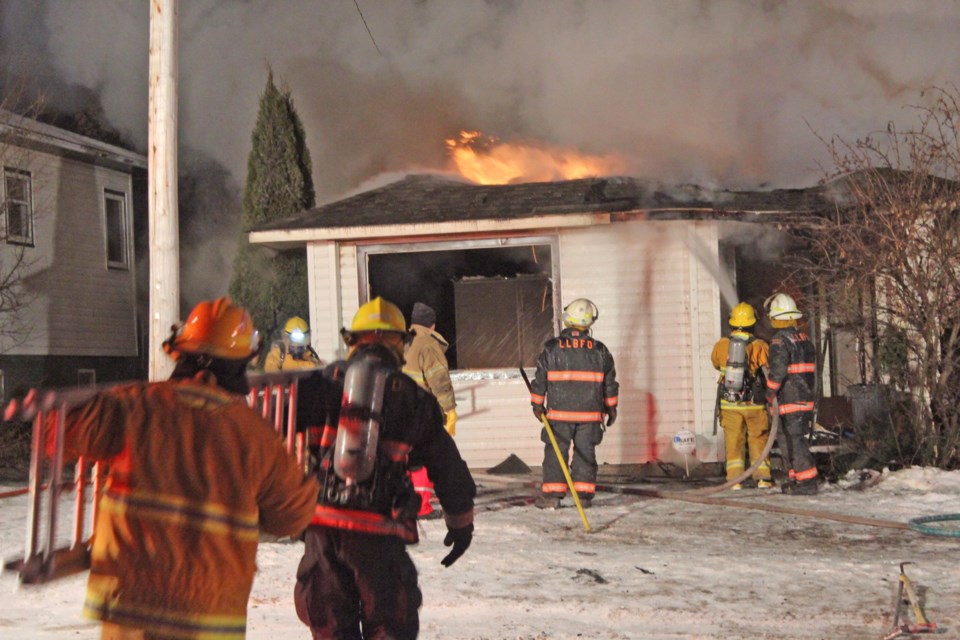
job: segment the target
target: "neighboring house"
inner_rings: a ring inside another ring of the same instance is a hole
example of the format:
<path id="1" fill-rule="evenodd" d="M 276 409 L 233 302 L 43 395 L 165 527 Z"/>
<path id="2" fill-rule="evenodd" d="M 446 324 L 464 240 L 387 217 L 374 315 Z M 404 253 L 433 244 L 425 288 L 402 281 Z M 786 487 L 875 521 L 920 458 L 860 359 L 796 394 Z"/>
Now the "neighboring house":
<path id="1" fill-rule="evenodd" d="M 490 186 L 468 184 L 434 176 L 419 175 L 306 211 L 296 217 L 260 227 L 249 235 L 252 242 L 276 248 L 306 247 L 309 273 L 310 320 L 315 348 L 326 361 L 344 354 L 337 330 L 348 325 L 359 305 L 377 294 L 395 301 L 408 317 L 414 301 L 423 300 L 438 310 L 437 328 L 451 343 L 449 355 L 458 404 L 457 444 L 471 468 L 493 466 L 512 453 L 537 466 L 543 454 L 539 425 L 531 413 L 529 395 L 518 370 L 521 363 L 531 374 L 542 343 L 558 329 L 563 304 L 583 296 L 594 301 L 600 310 L 594 333 L 615 355 L 620 386 L 620 416 L 597 451 L 601 463 L 685 462 L 672 448 L 673 434 L 686 429 L 697 435 L 697 459 L 714 463 L 723 452 L 713 427 L 717 375 L 709 361 L 712 345 L 726 329 L 727 313 L 737 295 L 764 298 L 776 284 L 731 284 L 743 237 L 727 241 L 728 222 L 770 222 L 796 211 L 826 210 L 832 206 L 823 189 L 758 192 L 711 192 L 694 187 L 668 188 L 628 177 Z M 753 271 L 768 277 L 773 270 L 769 265 Z M 740 224 L 749 230 L 776 229 Z"/>
<path id="2" fill-rule="evenodd" d="M 0 232 L 0 277 L 9 278 L 11 267 L 21 257 L 23 262 L 13 275 L 16 282 L 9 290 L 19 296 L 19 310 L 0 314 L 0 368 L 4 400 L 33 386 L 59 387 L 143 377 L 137 323 L 133 229 L 134 174 L 144 175 L 148 163 L 143 155 L 0 110 Z"/>

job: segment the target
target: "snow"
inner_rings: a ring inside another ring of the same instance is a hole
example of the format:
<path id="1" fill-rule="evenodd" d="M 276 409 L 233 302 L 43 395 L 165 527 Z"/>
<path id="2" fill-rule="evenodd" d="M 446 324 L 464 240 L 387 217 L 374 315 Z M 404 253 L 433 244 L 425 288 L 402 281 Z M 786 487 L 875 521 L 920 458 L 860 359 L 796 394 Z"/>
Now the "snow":
<path id="1" fill-rule="evenodd" d="M 476 476 L 481 487 L 473 546 L 452 568 L 442 568 L 444 526 L 441 519 L 421 522 L 421 542 L 409 550 L 419 569 L 423 600 L 420 637 L 454 640 L 499 640 L 769 638 L 879 639 L 892 628 L 901 562 L 916 587 L 928 619 L 943 629 L 938 638 L 960 638 L 960 571 L 957 537 L 925 534 L 901 526 L 914 516 L 960 513 L 960 472 L 915 468 L 883 473 L 877 485 L 858 491 L 847 481 L 825 487 L 818 496 L 791 496 L 749 489 L 712 494 L 699 501 L 602 492 L 586 514 L 592 532 L 587 533 L 575 507 L 542 511 L 530 506 L 538 476 Z M 20 585 L 13 574 L 0 575 L 0 637 L 20 640 L 99 639 L 98 626 L 81 618 L 85 574 L 37 587 Z M 295 571 L 302 549 L 300 542 L 264 542 L 258 553 L 259 568 L 249 606 L 248 639 L 309 638 L 294 612 L 292 594 Z M 22 552 L 27 496 L 0 500 L 0 554 L 5 560 Z M 643 490 L 686 491 L 694 485 L 675 482 L 630 485 Z M 823 515 L 873 518 L 879 526 L 850 523 Z"/>

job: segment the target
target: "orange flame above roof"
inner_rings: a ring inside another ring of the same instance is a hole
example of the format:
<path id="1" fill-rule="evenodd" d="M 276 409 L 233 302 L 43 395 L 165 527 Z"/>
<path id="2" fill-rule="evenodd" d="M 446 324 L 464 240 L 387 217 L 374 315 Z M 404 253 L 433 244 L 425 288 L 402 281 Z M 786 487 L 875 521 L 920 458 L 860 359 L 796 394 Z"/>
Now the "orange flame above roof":
<path id="1" fill-rule="evenodd" d="M 614 174 L 621 169 L 622 163 L 616 156 L 590 156 L 568 149 L 557 148 L 539 144 L 502 142 L 497 138 L 485 135 L 477 131 L 461 131 L 459 139 L 450 138 L 445 141 L 449 152 L 458 172 L 464 177 L 479 184 L 506 184 L 520 182 L 539 182 L 581 178 Z"/>

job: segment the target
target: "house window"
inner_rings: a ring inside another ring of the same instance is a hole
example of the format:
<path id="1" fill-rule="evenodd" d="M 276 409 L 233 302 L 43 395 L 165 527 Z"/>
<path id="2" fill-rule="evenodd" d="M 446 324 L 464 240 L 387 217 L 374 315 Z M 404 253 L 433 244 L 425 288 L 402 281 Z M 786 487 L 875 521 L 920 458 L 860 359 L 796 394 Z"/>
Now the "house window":
<path id="1" fill-rule="evenodd" d="M 4 195 L 3 205 L 6 228 L 6 239 L 8 243 L 33 246 L 34 240 L 33 207 L 32 199 L 31 176 L 29 172 L 8 168 L 4 169 Z"/>
<path id="2" fill-rule="evenodd" d="M 129 268 L 128 237 L 128 224 L 126 210 L 126 199 L 123 193 L 105 191 L 104 202 L 106 233 L 107 261 L 108 267 L 124 269 Z"/>
<path id="3" fill-rule="evenodd" d="M 80 387 L 91 386 L 96 384 L 96 369 L 77 369 L 77 386 Z"/>
<path id="4" fill-rule="evenodd" d="M 379 295 L 397 304 L 409 320 L 414 302 L 421 301 L 433 307 L 437 316 L 436 329 L 450 344 L 446 354 L 451 369 L 516 368 L 520 365 L 533 367 L 545 341 L 553 336 L 559 311 L 556 301 L 558 244 L 556 238 L 501 238 L 448 242 L 358 246 L 358 266 L 362 289 L 370 300 Z"/>

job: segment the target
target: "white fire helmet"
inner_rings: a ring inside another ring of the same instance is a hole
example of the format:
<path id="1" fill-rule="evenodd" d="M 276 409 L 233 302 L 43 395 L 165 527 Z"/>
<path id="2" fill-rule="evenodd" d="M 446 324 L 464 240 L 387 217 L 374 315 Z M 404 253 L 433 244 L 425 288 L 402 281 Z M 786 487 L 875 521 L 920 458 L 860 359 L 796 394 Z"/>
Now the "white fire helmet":
<path id="1" fill-rule="evenodd" d="M 595 304 L 591 300 L 581 298 L 573 301 L 564 308 L 563 319 L 563 323 L 565 327 L 572 327 L 582 329 L 588 329 L 595 322 L 598 317 L 599 313 Z"/>
<path id="2" fill-rule="evenodd" d="M 796 303 L 792 297 L 783 293 L 778 293 L 771 296 L 765 301 L 764 305 L 767 310 L 769 318 L 776 320 L 794 320 L 802 318 L 802 314 L 797 308 Z"/>

